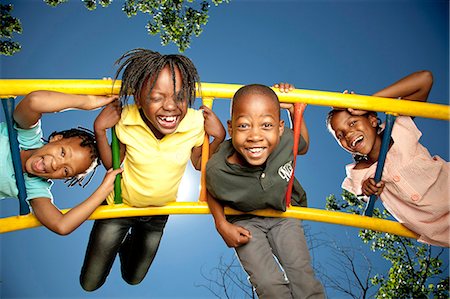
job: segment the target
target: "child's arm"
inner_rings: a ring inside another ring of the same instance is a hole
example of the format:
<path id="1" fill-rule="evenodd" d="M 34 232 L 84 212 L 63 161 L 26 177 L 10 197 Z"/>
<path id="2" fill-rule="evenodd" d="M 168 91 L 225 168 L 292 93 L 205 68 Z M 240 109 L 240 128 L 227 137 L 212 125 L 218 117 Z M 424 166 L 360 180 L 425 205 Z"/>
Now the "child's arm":
<path id="1" fill-rule="evenodd" d="M 22 99 L 14 110 L 14 119 L 21 128 L 27 129 L 35 125 L 40 119 L 43 113 L 47 113 L 60 112 L 64 110 L 71 109 L 91 110 L 96 109 L 105 105 L 118 98 L 115 96 L 106 96 L 84 95 L 74 95 L 51 91 L 33 91 Z"/>
<path id="2" fill-rule="evenodd" d="M 302 155 L 306 154 L 309 148 L 309 137 L 308 130 L 303 116 L 301 126 L 300 133 L 306 143 L 306 145 L 302 148 L 299 147 L 298 155 Z M 274 84 L 273 88 L 279 88 L 280 92 L 284 92 L 287 93 L 295 89 L 294 85 L 287 83 L 277 83 L 279 84 Z M 292 125 L 294 121 L 293 117 L 294 115 L 294 104 L 290 103 L 280 103 L 280 107 L 289 111 L 289 115 L 291 122 Z"/>
<path id="3" fill-rule="evenodd" d="M 426 102 L 427 100 L 433 84 L 433 77 L 431 72 L 427 71 L 419 71 L 411 74 L 403 78 L 389 86 L 373 94 L 373 96 L 385 97 L 390 98 L 396 98 L 400 97 L 407 100 L 416 101 Z"/>
<path id="4" fill-rule="evenodd" d="M 110 169 L 106 174 L 104 180 L 94 193 L 81 203 L 68 211 L 65 215 L 52 204 L 50 198 L 36 198 L 31 200 L 30 203 L 34 214 L 41 223 L 50 230 L 60 235 L 68 235 L 81 225 L 105 199 L 114 188 L 114 182 L 116 175 L 122 172 L 122 169 L 118 169 L 114 170 Z"/>
<path id="5" fill-rule="evenodd" d="M 390 98 L 401 98 L 407 100 L 424 102 L 428 101 L 427 100 L 433 84 L 433 74 L 429 71 L 419 71 L 410 74 L 387 87 L 373 94 L 375 96 Z M 353 115 L 364 115 L 368 111 L 349 108 L 347 111 Z M 344 93 L 348 93 L 346 90 Z"/>
<path id="6" fill-rule="evenodd" d="M 221 142 L 225 139 L 226 133 L 224 128 L 222 124 L 216 114 L 209 108 L 205 106 L 202 106 L 199 108 L 203 110 L 203 115 L 205 120 L 204 125 L 206 134 L 213 138 L 212 143 L 211 141 L 209 151 L 211 155 L 216 151 Z M 192 150 L 191 159 L 193 165 L 196 170 L 201 170 L 201 161 L 202 151 L 201 147 L 197 147 Z"/>
<path id="7" fill-rule="evenodd" d="M 212 196 L 207 192 L 207 202 L 211 212 L 214 218 L 215 224 L 217 230 L 224 240 L 228 247 L 238 247 L 245 244 L 249 242 L 251 235 L 250 231 L 240 226 L 235 225 L 227 221 L 225 215 L 224 211 L 224 207 Z"/>
<path id="8" fill-rule="evenodd" d="M 95 120 L 94 125 L 94 131 L 101 160 L 106 169 L 112 168 L 112 151 L 110 146 L 108 142 L 107 134 L 107 130 L 115 126 L 120 119 L 122 110 L 120 102 L 116 100 L 105 107 L 99 114 Z M 125 153 L 125 145 L 119 142 L 120 148 L 120 161 L 124 161 L 123 160 Z"/>

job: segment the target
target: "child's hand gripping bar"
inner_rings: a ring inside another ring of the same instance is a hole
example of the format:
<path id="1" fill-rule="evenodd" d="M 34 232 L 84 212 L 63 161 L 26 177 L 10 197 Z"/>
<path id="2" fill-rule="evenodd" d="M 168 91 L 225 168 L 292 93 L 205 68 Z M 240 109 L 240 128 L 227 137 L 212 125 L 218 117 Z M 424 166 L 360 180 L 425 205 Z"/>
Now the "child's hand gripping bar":
<path id="1" fill-rule="evenodd" d="M 386 113 L 386 123 L 382 139 L 381 147 L 378 159 L 378 162 L 375 174 L 374 180 L 378 183 L 381 179 L 385 161 L 387 153 L 389 149 L 390 142 L 393 125 L 395 121 L 396 117 L 395 115 Z M 374 206 L 377 196 L 373 194 L 371 195 L 364 211 L 364 215 L 371 217 L 373 213 Z"/>

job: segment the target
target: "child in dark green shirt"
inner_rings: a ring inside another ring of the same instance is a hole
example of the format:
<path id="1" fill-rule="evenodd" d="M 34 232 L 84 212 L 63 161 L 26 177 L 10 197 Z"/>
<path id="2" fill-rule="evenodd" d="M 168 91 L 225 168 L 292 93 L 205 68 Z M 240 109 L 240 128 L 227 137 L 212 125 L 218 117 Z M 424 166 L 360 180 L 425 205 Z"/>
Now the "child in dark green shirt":
<path id="1" fill-rule="evenodd" d="M 292 218 L 276 218 L 247 215 L 226 217 L 224 213 L 224 205 L 228 205 L 235 209 L 246 212 L 264 208 L 270 208 L 282 211 L 286 210 L 285 196 L 289 181 L 294 172 L 293 167 L 293 150 L 294 139 L 292 130 L 284 127 L 284 121 L 280 119 L 280 104 L 276 95 L 268 86 L 254 84 L 241 87 L 233 97 L 231 118 L 228 122 L 228 129 L 231 139 L 223 143 L 208 163 L 206 172 L 208 195 L 208 204 L 215 221 L 216 228 L 228 246 L 234 248 L 260 299 L 265 298 L 325 298 L 323 286 L 314 276 L 301 222 Z M 300 184 L 295 179 L 292 195 L 292 205 L 306 206 L 306 195 Z M 303 122 L 298 154 L 303 154 L 307 151 L 309 140 L 306 127 Z M 291 85 L 279 85 L 282 91 L 292 89 Z M 293 104 L 285 104 L 285 108 L 293 109 Z"/>

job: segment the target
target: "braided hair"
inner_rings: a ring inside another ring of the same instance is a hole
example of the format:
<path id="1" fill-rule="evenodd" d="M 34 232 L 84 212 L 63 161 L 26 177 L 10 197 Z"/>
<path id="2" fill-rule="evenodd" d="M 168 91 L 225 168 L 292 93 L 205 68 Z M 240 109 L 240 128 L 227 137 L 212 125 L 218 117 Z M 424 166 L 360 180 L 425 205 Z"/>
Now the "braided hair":
<path id="1" fill-rule="evenodd" d="M 174 94 L 176 94 L 176 84 L 175 67 L 179 70 L 182 78 L 180 95 L 182 98 L 177 100 L 183 100 L 187 98 L 189 107 L 193 106 L 196 96 L 196 82 L 200 91 L 200 79 L 196 68 L 191 60 L 185 56 L 175 54 L 167 55 L 163 55 L 157 52 L 146 49 L 138 48 L 129 51 L 122 55 L 116 62 L 119 66 L 114 79 L 115 82 L 123 70 L 122 83 L 119 95 L 123 105 L 127 103 L 129 96 L 132 95 L 136 98 L 149 79 L 158 77 L 162 69 L 168 64 L 172 75 Z M 153 89 L 157 80 L 152 80 L 149 92 L 150 94 Z"/>
<path id="2" fill-rule="evenodd" d="M 64 138 L 80 138 L 81 140 L 80 147 L 88 147 L 90 150 L 90 157 L 91 163 L 89 167 L 83 173 L 77 174 L 65 180 L 69 187 L 76 185 L 80 185 L 84 188 L 90 182 L 92 178 L 95 173 L 96 169 L 100 163 L 98 150 L 94 134 L 91 130 L 81 127 L 77 127 L 79 128 L 74 128 L 57 132 L 50 133 L 49 140 L 56 135 L 60 135 Z M 87 182 L 82 185 L 82 183 L 85 178 L 91 171 L 92 173 Z"/>

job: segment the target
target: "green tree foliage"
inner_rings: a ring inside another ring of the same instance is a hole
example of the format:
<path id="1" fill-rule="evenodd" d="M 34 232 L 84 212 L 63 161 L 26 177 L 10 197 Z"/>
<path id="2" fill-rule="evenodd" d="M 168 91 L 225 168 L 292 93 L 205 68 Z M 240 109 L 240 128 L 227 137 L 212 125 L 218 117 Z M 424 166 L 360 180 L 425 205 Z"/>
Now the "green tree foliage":
<path id="1" fill-rule="evenodd" d="M 20 51 L 21 47 L 17 42 L 12 41 L 13 33 L 22 33 L 22 27 L 20 21 L 16 18 L 11 15 L 13 8 L 12 4 L 6 5 L 0 4 L 0 20 L 1 24 L 0 29 L 0 55 L 6 55 L 10 56 L 19 51 Z"/>
<path id="2" fill-rule="evenodd" d="M 210 2 L 216 6 L 224 2 L 228 3 L 230 0 L 214 0 L 208 1 L 204 0 L 196 3 L 194 0 L 126 0 L 122 8 L 125 14 L 129 17 L 135 16 L 139 12 L 150 15 L 150 19 L 147 24 L 146 28 L 149 34 L 154 35 L 159 34 L 161 39 L 161 44 L 164 46 L 172 42 L 177 46 L 180 52 L 184 52 L 190 45 L 192 35 L 198 37 L 203 31 L 202 26 L 206 25 L 208 21 L 208 13 L 210 6 Z M 86 8 L 90 10 L 96 9 L 98 4 L 105 8 L 111 4 L 112 0 L 82 0 Z M 44 0 L 48 5 L 56 6 L 69 0 Z"/>
<path id="3" fill-rule="evenodd" d="M 202 26 L 206 25 L 208 21 L 209 15 L 208 15 L 211 4 L 217 6 L 222 3 L 228 3 L 230 0 L 203 0 L 196 2 L 196 0 L 126 0 L 123 5 L 122 9 L 128 17 L 133 17 L 139 13 L 148 14 L 150 18 L 146 26 L 148 33 L 152 35 L 159 35 L 163 46 L 167 45 L 171 42 L 177 46 L 180 52 L 183 52 L 190 47 L 191 38 L 194 34 L 197 38 L 203 31 Z M 6 5 L 0 4 L 1 19 L 0 36 L 0 55 L 12 55 L 21 49 L 20 44 L 12 40 L 13 32 L 22 33 L 22 27 L 19 19 L 11 16 L 11 12 L 14 7 L 10 4 Z M 112 2 L 112 0 L 81 0 L 88 10 L 95 10 L 99 4 L 103 7 L 108 7 Z M 63 3 L 68 2 L 68 0 L 43 0 L 47 4 L 55 7 Z"/>
<path id="4" fill-rule="evenodd" d="M 378 232 L 369 230 L 360 230 L 359 236 L 364 243 L 369 245 L 371 250 L 375 252 L 379 252 L 383 258 L 389 262 L 391 266 L 388 272 L 383 274 L 377 274 L 370 278 L 371 283 L 378 288 L 375 298 L 449 298 L 449 286 L 448 265 L 444 265 L 440 257 L 446 251 L 442 248 L 426 245 L 411 239 L 391 234 Z M 356 214 L 362 214 L 364 205 L 352 194 L 344 190 L 340 199 L 337 199 L 335 195 L 330 195 L 326 200 L 326 208 L 329 210 L 340 211 L 344 211 Z M 374 217 L 386 219 L 390 217 L 389 213 L 385 210 L 374 209 Z"/>

